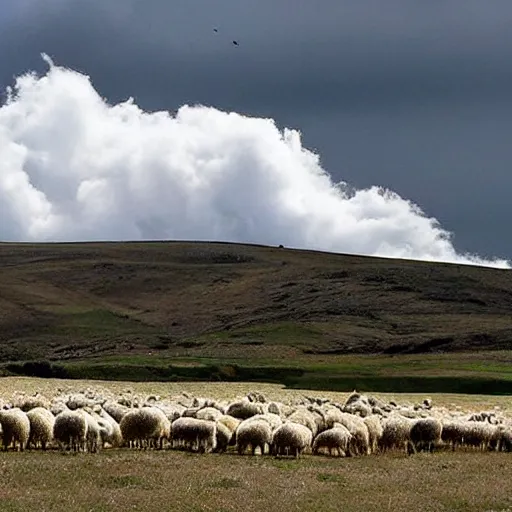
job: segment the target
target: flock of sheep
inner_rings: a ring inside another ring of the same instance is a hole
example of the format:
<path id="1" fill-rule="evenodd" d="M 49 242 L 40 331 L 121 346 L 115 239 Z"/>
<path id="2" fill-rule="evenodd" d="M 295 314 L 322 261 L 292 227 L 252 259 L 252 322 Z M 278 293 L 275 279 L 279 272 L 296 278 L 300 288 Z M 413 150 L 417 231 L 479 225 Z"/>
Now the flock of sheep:
<path id="1" fill-rule="evenodd" d="M 477 414 L 463 414 L 436 407 L 427 399 L 421 404 L 407 407 L 354 392 L 342 404 L 324 398 L 304 397 L 289 403 L 268 400 L 260 393 L 251 393 L 233 402 L 193 397 L 185 393 L 168 399 L 162 399 L 158 396 L 140 397 L 128 391 L 117 397 L 88 389 L 77 393 L 61 392 L 50 400 L 39 394 L 30 397 L 19 393 L 1 405 L 0 422 L 4 450 L 46 449 L 50 448 L 73 451 L 96 452 L 105 448 L 160 449 L 180 449 L 204 453 L 234 451 L 241 455 L 246 453 L 297 457 L 302 454 L 346 456 L 368 455 L 391 450 L 401 450 L 408 454 L 445 447 L 454 450 L 459 446 L 483 450 L 512 451 L 512 421 L 496 412 L 484 412 Z"/>

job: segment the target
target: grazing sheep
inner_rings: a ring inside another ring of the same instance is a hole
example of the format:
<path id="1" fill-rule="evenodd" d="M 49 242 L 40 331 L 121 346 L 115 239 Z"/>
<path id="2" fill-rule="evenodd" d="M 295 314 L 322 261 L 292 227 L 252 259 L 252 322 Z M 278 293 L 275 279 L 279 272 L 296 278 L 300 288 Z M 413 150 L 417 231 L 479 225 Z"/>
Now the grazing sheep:
<path id="1" fill-rule="evenodd" d="M 379 445 L 379 449 L 383 452 L 394 449 L 402 449 L 407 453 L 410 440 L 410 433 L 414 420 L 410 419 L 398 414 L 391 415 L 383 423 L 383 433 Z"/>
<path id="2" fill-rule="evenodd" d="M 345 426 L 340 425 L 340 426 L 326 430 L 317 435 L 314 441 L 312 451 L 314 455 L 318 455 L 321 449 L 328 449 L 330 455 L 332 455 L 332 449 L 341 457 L 346 456 L 351 456 L 349 446 L 352 439 L 352 435 Z"/>
<path id="3" fill-rule="evenodd" d="M 124 415 L 119 425 L 122 437 L 129 446 L 143 448 L 154 447 L 163 448 L 163 443 L 165 439 L 170 439 L 171 431 L 171 424 L 165 415 L 163 411 L 155 407 L 143 407 L 131 411 Z"/>
<path id="4" fill-rule="evenodd" d="M 371 414 L 373 415 L 365 416 L 363 420 L 367 427 L 369 435 L 369 439 L 370 453 L 376 453 L 378 449 L 378 446 L 383 434 L 383 429 L 380 417 L 377 415 Z"/>
<path id="5" fill-rule="evenodd" d="M 36 407 L 31 409 L 26 413 L 30 423 L 30 434 L 27 446 L 36 448 L 40 446 L 44 451 L 53 438 L 53 430 L 55 422 L 55 417 L 49 410 L 42 407 Z"/>
<path id="6" fill-rule="evenodd" d="M 74 451 L 86 451 L 87 421 L 83 414 L 77 411 L 66 410 L 56 415 L 53 431 L 53 437 L 59 444 L 62 449 L 67 448 Z"/>
<path id="7" fill-rule="evenodd" d="M 231 443 L 234 436 L 227 426 L 220 422 L 216 422 L 216 446 L 214 451 L 220 453 L 225 452 Z"/>
<path id="8" fill-rule="evenodd" d="M 301 424 L 290 422 L 286 422 L 275 430 L 272 437 L 271 452 L 274 455 L 294 455 L 297 459 L 305 449 L 311 446 L 312 440 L 312 434 L 311 429 Z"/>
<path id="9" fill-rule="evenodd" d="M 217 419 L 217 423 L 221 423 L 225 425 L 232 433 L 234 433 L 241 422 L 242 421 L 238 419 L 228 415 L 223 415 Z"/>
<path id="10" fill-rule="evenodd" d="M 182 418 L 175 420 L 172 424 L 172 445 L 174 448 L 182 446 L 190 450 L 196 450 L 205 453 L 216 450 L 217 436 L 217 426 L 215 422 L 193 418 Z"/>
<path id="11" fill-rule="evenodd" d="M 235 402 L 229 405 L 227 409 L 225 414 L 232 416 L 239 419 L 244 420 L 249 418 L 254 415 L 263 413 L 263 408 L 261 404 L 253 402 L 246 400 Z"/>
<path id="12" fill-rule="evenodd" d="M 87 425 L 86 436 L 86 448 L 88 452 L 94 453 L 98 452 L 102 444 L 102 429 L 94 417 L 87 411 L 83 408 L 81 408 L 76 411 L 84 417 Z"/>
<path id="13" fill-rule="evenodd" d="M 0 423 L 2 427 L 3 448 L 5 452 L 12 443 L 14 448 L 20 451 L 24 451 L 28 442 L 30 435 L 30 422 L 25 412 L 18 408 L 14 408 L 6 410 L 0 411 Z"/>
<path id="14" fill-rule="evenodd" d="M 50 408 L 50 404 L 49 400 L 45 397 L 37 393 L 36 395 L 22 399 L 20 402 L 19 407 L 23 412 L 27 412 L 35 408 L 43 408 L 48 409 Z"/>
<path id="15" fill-rule="evenodd" d="M 218 409 L 211 407 L 206 407 L 204 408 L 199 410 L 195 415 L 196 418 L 211 421 L 215 421 L 221 417 L 222 415 L 223 417 L 222 412 L 221 413 Z"/>
<path id="16" fill-rule="evenodd" d="M 464 436 L 465 430 L 464 426 L 461 421 L 447 420 L 443 420 L 442 425 L 441 440 L 446 444 L 450 445 L 454 452 L 457 446 L 458 445 L 462 445 L 464 441 Z"/>
<path id="17" fill-rule="evenodd" d="M 237 450 L 240 456 L 250 447 L 252 455 L 255 455 L 256 448 L 259 448 L 262 455 L 265 453 L 265 447 L 270 445 L 272 441 L 272 431 L 270 423 L 262 419 L 253 420 L 251 417 L 241 423 L 236 430 L 236 440 Z"/>
<path id="18" fill-rule="evenodd" d="M 107 401 L 102 406 L 105 411 L 119 424 L 124 416 L 128 413 L 131 409 L 125 406 L 115 402 L 111 401 Z"/>
<path id="19" fill-rule="evenodd" d="M 263 414 L 259 414 L 251 417 L 244 421 L 243 423 L 251 421 L 260 420 L 266 421 L 270 426 L 272 430 L 274 430 L 282 424 L 283 422 L 280 417 L 274 414 L 270 413 L 267 413 Z"/>
<path id="20" fill-rule="evenodd" d="M 295 410 L 286 418 L 286 422 L 290 422 L 300 424 L 307 427 L 311 431 L 313 436 L 317 434 L 318 430 L 317 420 L 314 414 L 306 408 L 300 407 Z"/>
<path id="21" fill-rule="evenodd" d="M 370 455 L 370 436 L 368 428 L 363 419 L 358 416 L 352 415 L 348 413 L 341 413 L 339 422 L 335 423 L 334 426 L 340 424 L 346 427 L 352 435 L 351 446 L 351 452 L 355 455 Z"/>
<path id="22" fill-rule="evenodd" d="M 105 441 L 109 443 L 113 447 L 121 447 L 123 443 L 122 433 L 118 422 L 103 409 L 101 408 L 99 412 L 99 416 L 104 422 L 108 422 L 110 424 L 111 428 L 110 434 L 108 436 Z"/>
<path id="23" fill-rule="evenodd" d="M 435 445 L 441 443 L 442 431 L 442 422 L 434 418 L 428 418 L 426 419 L 420 419 L 415 421 L 410 430 L 410 442 L 408 445 L 409 452 L 413 453 L 419 450 L 426 449 L 433 453 Z"/>

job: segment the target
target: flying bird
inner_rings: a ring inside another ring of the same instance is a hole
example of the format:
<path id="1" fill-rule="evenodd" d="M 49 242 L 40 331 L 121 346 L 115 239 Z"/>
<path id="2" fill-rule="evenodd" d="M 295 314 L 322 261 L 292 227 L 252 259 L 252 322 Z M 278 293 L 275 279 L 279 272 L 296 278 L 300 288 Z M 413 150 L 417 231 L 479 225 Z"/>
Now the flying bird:
<path id="1" fill-rule="evenodd" d="M 238 46 L 239 46 L 239 43 L 235 40 L 233 40 L 233 45 Z"/>
<path id="2" fill-rule="evenodd" d="M 217 33 L 219 31 L 217 30 L 219 29 L 215 28 L 212 30 Z"/>

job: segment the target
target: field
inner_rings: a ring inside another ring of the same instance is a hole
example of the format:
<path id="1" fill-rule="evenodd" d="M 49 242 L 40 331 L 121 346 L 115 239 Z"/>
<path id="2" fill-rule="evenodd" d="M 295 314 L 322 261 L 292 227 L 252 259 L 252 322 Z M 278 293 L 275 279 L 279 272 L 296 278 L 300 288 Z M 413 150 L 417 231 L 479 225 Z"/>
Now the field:
<path id="1" fill-rule="evenodd" d="M 231 453 L 201 455 L 176 451 L 137 451 L 126 449 L 106 449 L 97 454 L 76 454 L 52 452 L 1 453 L 0 511 L 85 511 L 154 510 L 157 503 L 161 510 L 192 511 L 272 511 L 289 510 L 322 512 L 341 510 L 349 512 L 374 510 L 393 511 L 510 511 L 512 507 L 510 454 L 469 450 L 443 451 L 432 454 L 420 453 L 411 457 L 398 453 L 341 459 L 306 455 L 298 460 L 256 456 L 239 456 Z M 297 390 L 288 390 L 278 385 L 247 383 L 176 383 L 76 381 L 8 377 L 1 379 L 1 398 L 8 401 L 17 393 L 33 394 L 38 391 L 51 398 L 55 394 L 81 390 L 108 391 L 113 393 L 158 394 L 164 399 L 187 391 L 191 395 L 234 399 L 252 390 L 264 393 L 270 399 L 286 401 L 308 393 Z M 468 412 L 499 408 L 502 414 L 512 415 L 512 401 L 508 396 L 430 395 L 435 405 Z M 389 394 L 380 393 L 375 396 L 405 404 L 419 403 L 426 395 Z M 347 393 L 328 392 L 315 395 L 342 401 L 346 399 Z"/>
<path id="2" fill-rule="evenodd" d="M 344 390 L 351 388 L 412 391 L 479 393 L 512 393 L 511 365 L 512 357 L 512 275 L 509 271 L 466 266 L 325 253 L 251 245 L 193 242 L 154 242 L 148 243 L 0 244 L 0 374 L 131 380 L 216 380 L 281 382 L 289 387 Z M 23 364 L 28 361 L 43 362 L 38 366 Z"/>
<path id="3" fill-rule="evenodd" d="M 0 401 L 9 401 L 21 392 L 47 395 L 89 389 L 167 397 L 186 392 L 194 396 L 231 400 L 255 390 L 271 399 L 284 401 L 311 394 L 343 402 L 353 388 L 382 399 L 412 406 L 429 396 L 435 405 L 459 412 L 495 411 L 512 418 L 512 275 L 509 271 L 465 266 L 353 256 L 250 245 L 192 242 L 21 244 L 0 243 L 0 381 Z M 410 456 L 400 453 L 340 459 L 307 455 L 298 460 L 218 454 L 199 455 L 177 451 L 136 451 L 124 449 L 106 449 L 95 455 L 32 451 L 21 454 L 0 452 L 0 511 L 117 511 L 122 510 L 231 511 L 241 510 L 354 511 L 512 511 L 510 454 L 462 449 Z"/>

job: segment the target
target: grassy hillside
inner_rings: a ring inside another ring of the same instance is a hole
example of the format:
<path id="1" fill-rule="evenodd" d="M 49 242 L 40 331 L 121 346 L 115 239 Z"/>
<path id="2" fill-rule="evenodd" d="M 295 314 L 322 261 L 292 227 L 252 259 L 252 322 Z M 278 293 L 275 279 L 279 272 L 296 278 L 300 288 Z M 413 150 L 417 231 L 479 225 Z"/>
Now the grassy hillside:
<path id="1" fill-rule="evenodd" d="M 327 368 L 341 364 L 357 366 L 353 361 L 371 354 L 383 354 L 395 361 L 398 354 L 459 353 L 512 350 L 512 272 L 476 267 L 344 255 L 250 245 L 215 243 L 154 242 L 150 243 L 0 244 L 0 362 L 47 359 L 78 368 L 83 362 L 150 365 L 170 365 L 179 360 L 181 368 L 203 364 L 204 359 L 240 365 L 319 366 Z M 459 369 L 444 365 L 457 378 Z M 444 361 L 459 361 L 461 357 L 450 357 Z M 473 361 L 473 368 L 486 362 Z M 428 376 L 428 363 L 422 376 Z"/>

